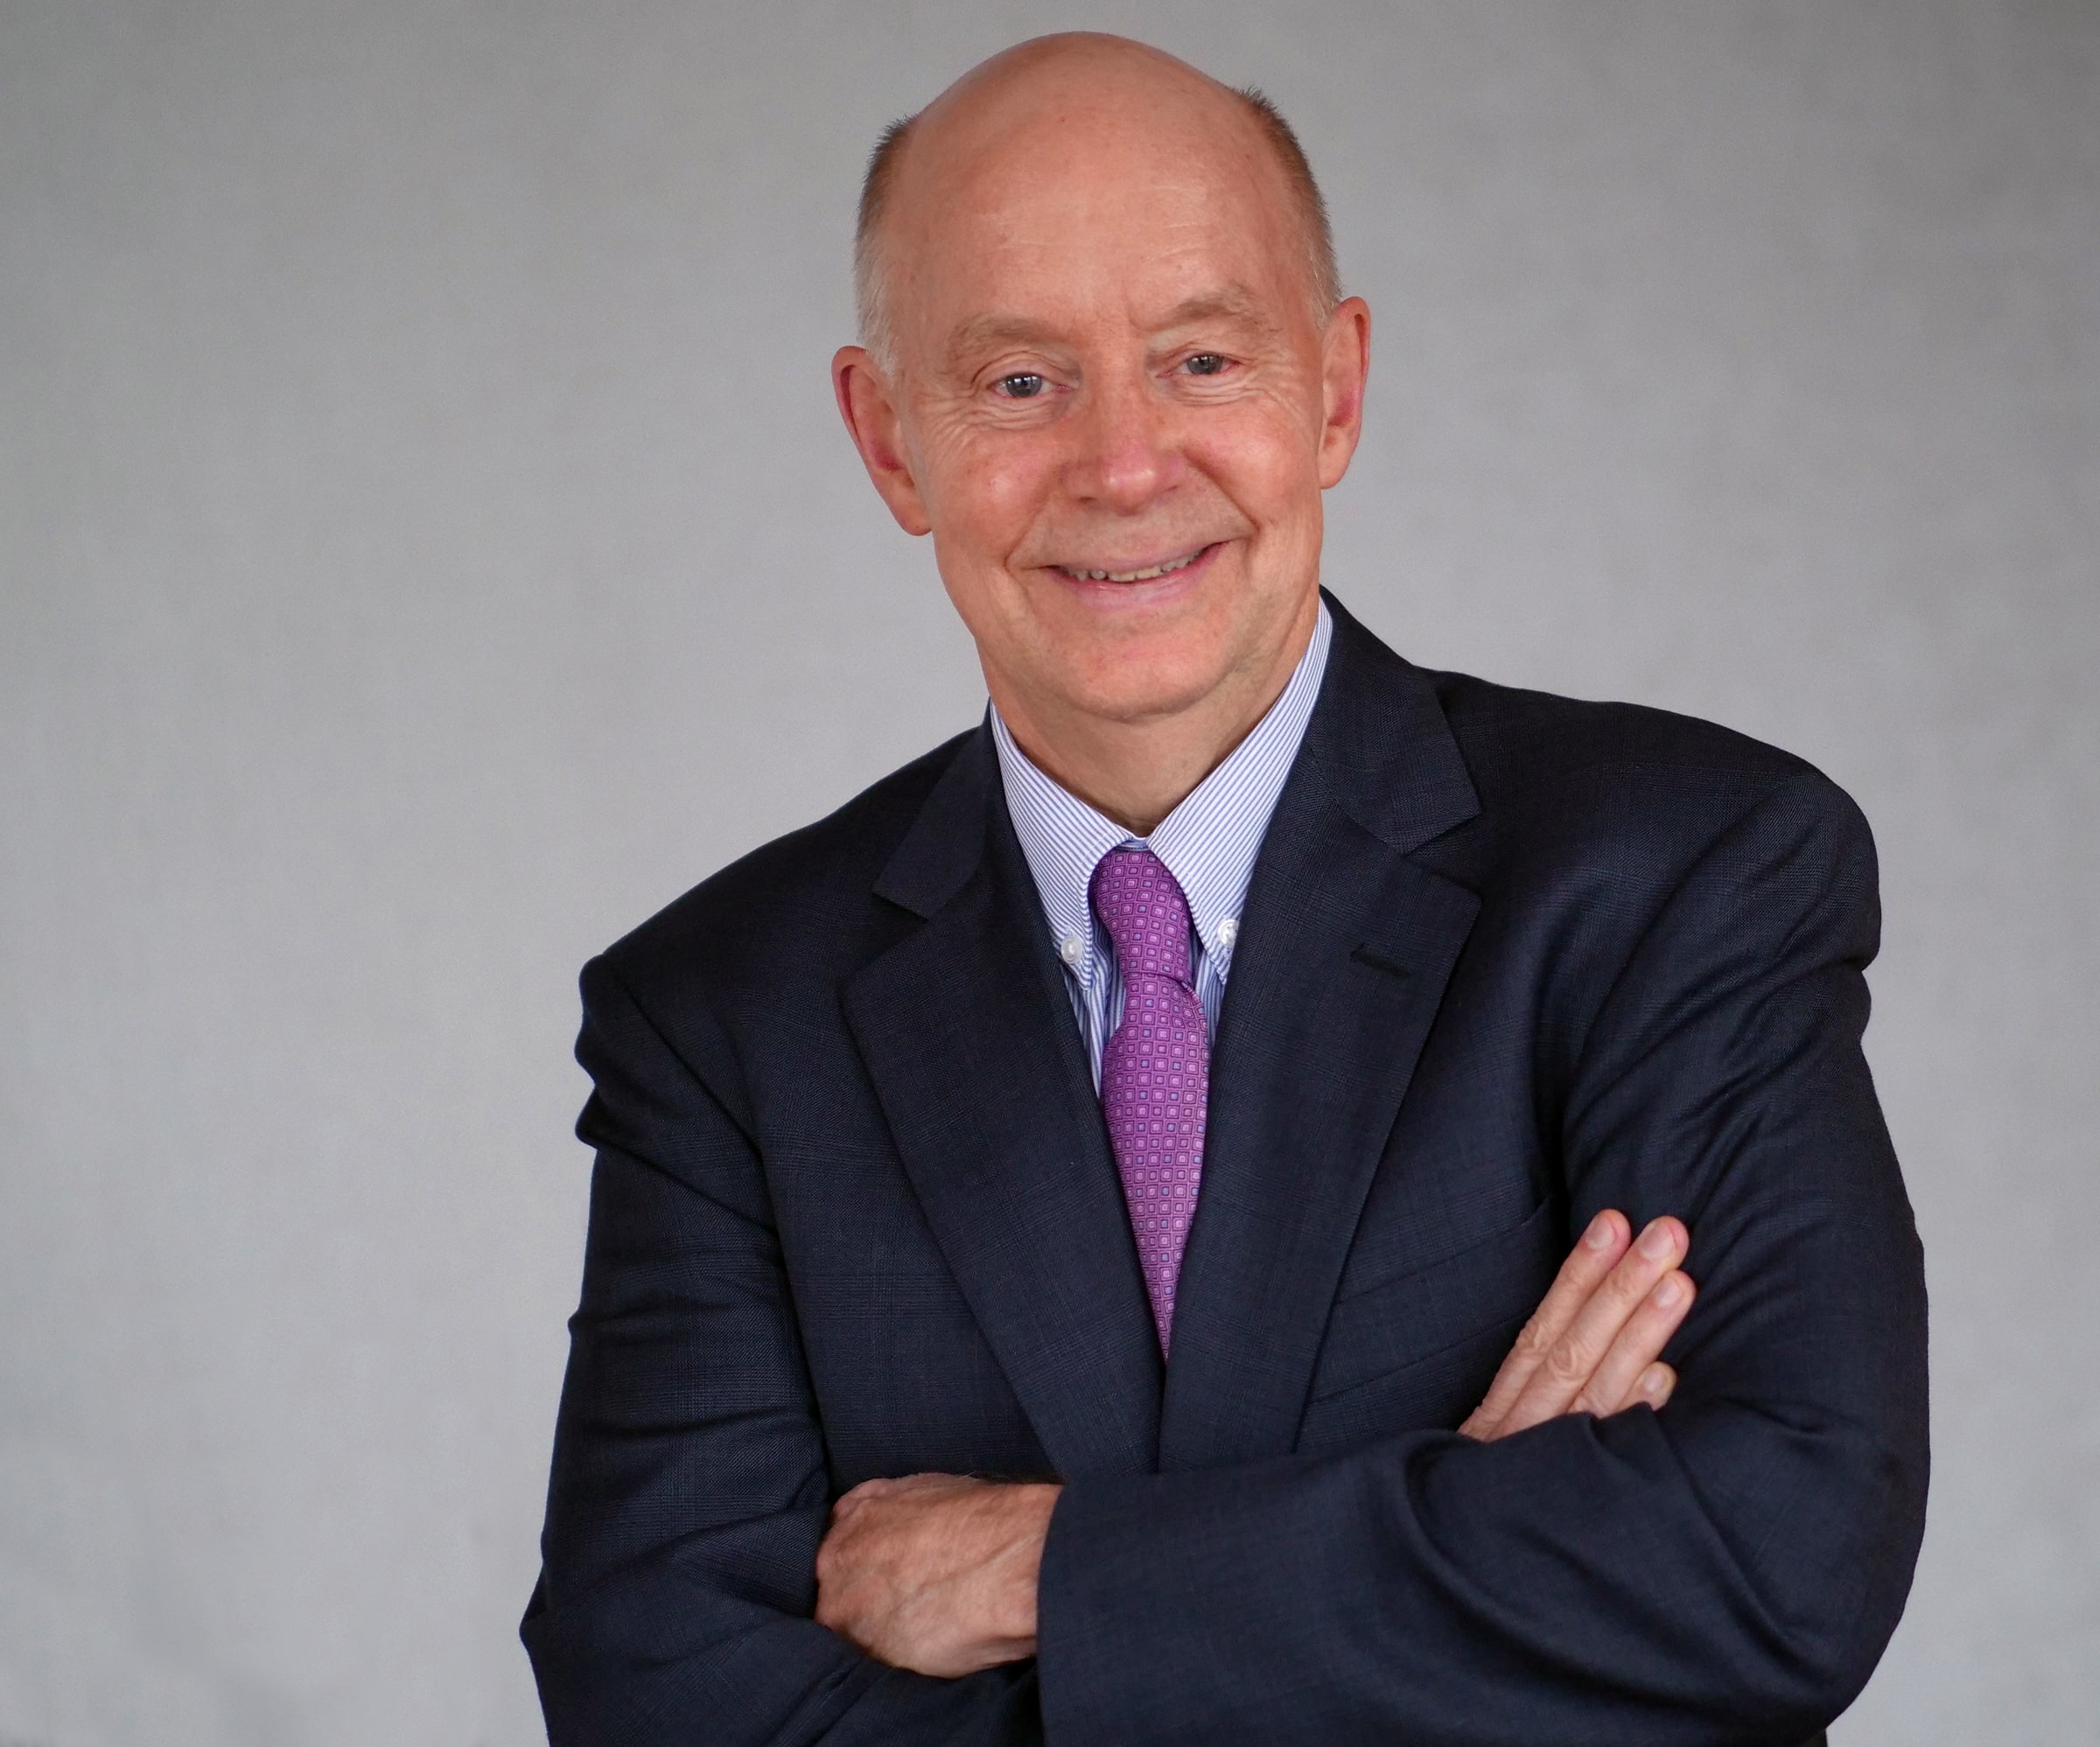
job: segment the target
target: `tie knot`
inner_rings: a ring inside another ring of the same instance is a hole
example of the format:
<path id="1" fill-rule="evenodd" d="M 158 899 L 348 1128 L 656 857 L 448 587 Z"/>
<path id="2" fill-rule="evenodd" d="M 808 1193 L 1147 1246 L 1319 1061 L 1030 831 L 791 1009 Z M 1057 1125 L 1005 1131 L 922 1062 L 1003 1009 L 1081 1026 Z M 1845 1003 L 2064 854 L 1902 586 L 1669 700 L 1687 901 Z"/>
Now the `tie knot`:
<path id="1" fill-rule="evenodd" d="M 1106 854 L 1096 866 L 1090 883 L 1090 899 L 1114 945 L 1119 970 L 1126 980 L 1136 974 L 1164 976 L 1187 986 L 1193 980 L 1190 943 L 1191 913 L 1184 893 L 1171 870 L 1149 849 L 1117 849 Z"/>

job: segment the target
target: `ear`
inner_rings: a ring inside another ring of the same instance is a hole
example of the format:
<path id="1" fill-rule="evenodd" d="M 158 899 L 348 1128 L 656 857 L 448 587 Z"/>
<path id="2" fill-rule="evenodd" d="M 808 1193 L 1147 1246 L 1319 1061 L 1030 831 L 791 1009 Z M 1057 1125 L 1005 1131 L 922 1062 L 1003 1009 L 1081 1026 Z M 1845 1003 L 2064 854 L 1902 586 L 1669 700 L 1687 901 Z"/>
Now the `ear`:
<path id="1" fill-rule="evenodd" d="M 930 532 L 931 523 L 907 458 L 895 393 L 871 354 L 860 346 L 846 346 L 835 353 L 831 367 L 836 398 L 847 430 L 877 490 L 900 526 L 907 533 L 918 536 Z"/>
<path id="2" fill-rule="evenodd" d="M 1329 321 L 1322 342 L 1323 404 L 1324 420 L 1320 437 L 1319 475 L 1322 489 L 1336 486 L 1346 473 L 1361 436 L 1364 399 L 1369 360 L 1370 312 L 1363 299 L 1351 296 L 1338 305 Z"/>

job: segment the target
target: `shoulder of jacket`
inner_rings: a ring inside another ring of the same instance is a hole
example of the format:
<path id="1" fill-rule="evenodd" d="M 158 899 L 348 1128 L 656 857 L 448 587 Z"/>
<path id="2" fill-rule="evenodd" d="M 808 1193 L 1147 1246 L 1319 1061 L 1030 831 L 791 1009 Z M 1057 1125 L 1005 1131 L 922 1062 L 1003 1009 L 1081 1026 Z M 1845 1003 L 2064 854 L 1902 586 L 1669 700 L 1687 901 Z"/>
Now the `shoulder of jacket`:
<path id="1" fill-rule="evenodd" d="M 606 948 L 602 957 L 629 989 L 640 994 L 668 967 L 715 958 L 723 951 L 780 931 L 805 929 L 847 905 L 864 907 L 884 866 L 914 821 L 933 787 L 970 739 L 975 730 L 965 731 L 880 779 L 825 817 L 758 847 L 690 889 Z"/>
<path id="2" fill-rule="evenodd" d="M 1458 673 L 1429 674 L 1480 800 L 1479 826 L 1537 842 L 1558 842 L 1564 853 L 1611 856 L 1628 875 L 1648 864 L 1659 874 L 1753 814 L 1780 813 L 1826 825 L 1843 834 L 1866 834 L 1865 821 L 1849 795 L 1807 759 L 1715 723 L 1637 703 L 1580 700 L 1493 683 Z"/>

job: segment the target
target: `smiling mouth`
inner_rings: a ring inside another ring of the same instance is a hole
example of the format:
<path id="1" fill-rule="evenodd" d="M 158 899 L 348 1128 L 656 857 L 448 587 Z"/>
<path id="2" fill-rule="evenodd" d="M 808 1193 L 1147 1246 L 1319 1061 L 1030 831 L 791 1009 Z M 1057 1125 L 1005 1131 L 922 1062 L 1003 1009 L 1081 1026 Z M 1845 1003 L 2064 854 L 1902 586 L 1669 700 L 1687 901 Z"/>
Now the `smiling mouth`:
<path id="1" fill-rule="evenodd" d="M 1157 579 L 1188 567 L 1205 556 L 1212 548 L 1207 545 L 1188 553 L 1151 566 L 1124 571 L 1059 564 L 1053 567 L 1073 579 L 1097 582 L 1134 583 Z"/>

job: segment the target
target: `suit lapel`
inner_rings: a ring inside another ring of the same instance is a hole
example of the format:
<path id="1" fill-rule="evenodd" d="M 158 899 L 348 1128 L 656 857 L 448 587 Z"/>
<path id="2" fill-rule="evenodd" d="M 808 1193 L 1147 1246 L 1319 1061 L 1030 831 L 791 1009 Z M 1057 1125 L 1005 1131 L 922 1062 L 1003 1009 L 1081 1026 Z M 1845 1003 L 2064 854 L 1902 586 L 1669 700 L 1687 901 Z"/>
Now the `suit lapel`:
<path id="1" fill-rule="evenodd" d="M 1271 821 L 1251 884 L 1214 1054 L 1203 1184 L 1182 1271 L 1161 1417 L 1159 1461 L 1163 1470 L 1210 1465 L 1284 1453 L 1292 1448 L 1334 1290 L 1366 1196 L 1446 985 L 1479 908 L 1476 895 L 1418 866 L 1408 853 L 1477 812 L 1474 794 L 1428 678 L 1388 651 L 1329 599 L 1336 623 L 1327 674 L 1300 755 Z"/>
<path id="2" fill-rule="evenodd" d="M 1151 1471 L 1155 1467 L 1162 1366 L 1116 1173 L 1077 1026 L 1025 863 L 1006 817 L 988 730 L 961 750 L 877 886 L 878 894 L 926 919 L 923 925 L 851 977 L 844 992 L 846 1016 L 934 1237 L 1056 1471 L 1063 1476 Z"/>

